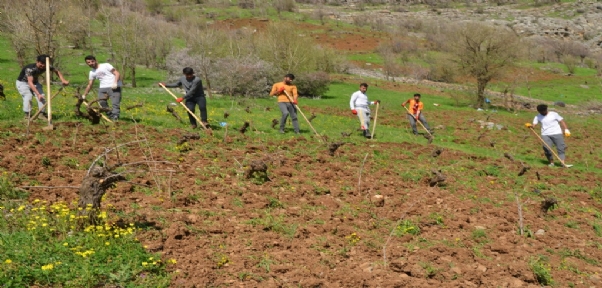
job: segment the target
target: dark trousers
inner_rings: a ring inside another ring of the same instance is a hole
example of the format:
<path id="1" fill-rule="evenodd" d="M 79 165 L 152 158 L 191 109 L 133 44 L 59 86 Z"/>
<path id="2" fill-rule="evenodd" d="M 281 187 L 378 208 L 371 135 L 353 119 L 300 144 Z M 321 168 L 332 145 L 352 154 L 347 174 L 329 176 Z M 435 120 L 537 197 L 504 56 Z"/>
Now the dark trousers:
<path id="1" fill-rule="evenodd" d="M 207 115 L 206 98 L 204 97 L 196 97 L 185 100 L 185 104 L 188 109 L 193 113 L 195 113 L 195 106 L 198 105 L 199 107 L 201 117 L 201 121 L 205 123 L 208 123 L 207 119 Z M 193 125 L 197 125 L 197 121 L 192 114 L 188 113 L 190 123 Z"/>

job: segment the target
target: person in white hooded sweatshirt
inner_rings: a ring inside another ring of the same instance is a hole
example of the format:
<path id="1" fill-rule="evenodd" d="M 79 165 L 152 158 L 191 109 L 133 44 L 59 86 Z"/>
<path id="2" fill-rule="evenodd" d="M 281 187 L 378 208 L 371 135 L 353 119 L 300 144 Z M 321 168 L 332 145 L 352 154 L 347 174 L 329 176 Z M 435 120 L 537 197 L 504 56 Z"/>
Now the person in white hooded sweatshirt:
<path id="1" fill-rule="evenodd" d="M 369 85 L 365 83 L 361 83 L 359 91 L 356 92 L 351 95 L 350 106 L 351 110 L 354 115 L 358 115 L 360 122 L 360 126 L 364 137 L 371 138 L 371 134 L 369 130 L 370 122 L 370 110 L 369 105 L 375 105 L 381 101 L 379 100 L 370 102 L 366 93 Z"/>

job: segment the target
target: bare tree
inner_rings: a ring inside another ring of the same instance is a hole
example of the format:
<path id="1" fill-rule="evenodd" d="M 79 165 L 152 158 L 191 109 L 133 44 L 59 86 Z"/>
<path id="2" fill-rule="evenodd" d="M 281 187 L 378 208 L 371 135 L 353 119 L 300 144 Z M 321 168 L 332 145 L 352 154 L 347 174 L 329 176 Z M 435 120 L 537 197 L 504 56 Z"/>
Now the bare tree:
<path id="1" fill-rule="evenodd" d="M 469 75 L 476 78 L 477 84 L 477 92 L 476 107 L 481 108 L 485 99 L 484 94 L 487 84 L 505 68 L 513 64 L 517 59 L 519 54 L 518 50 L 519 38 L 509 30 L 497 28 L 483 24 L 477 23 L 467 23 L 458 29 L 456 33 L 450 38 L 451 52 L 454 56 L 454 61 L 459 67 L 463 71 Z"/>
<path id="2" fill-rule="evenodd" d="M 51 58 L 55 57 L 58 46 L 56 34 L 60 20 L 58 16 L 61 6 L 67 4 L 62 0 L 25 0 L 21 6 L 25 11 L 25 16 L 29 23 L 33 37 L 35 40 L 34 44 L 37 54 L 48 54 Z"/>
<path id="3" fill-rule="evenodd" d="M 191 53 L 197 60 L 195 64 L 197 64 L 200 72 L 200 76 L 205 79 L 205 86 L 207 87 L 208 97 L 212 99 L 212 91 L 211 74 L 215 60 L 220 57 L 221 52 L 223 52 L 222 45 L 224 42 L 226 37 L 224 32 L 220 30 L 206 28 L 197 30 L 196 33 L 186 33 L 187 46 L 191 48 Z"/>
<path id="4" fill-rule="evenodd" d="M 22 68 L 28 59 L 33 57 L 35 52 L 31 44 L 35 41 L 32 34 L 30 31 L 29 23 L 21 9 L 17 9 L 13 3 L 9 3 L 9 1 L 2 1 L 2 9 L 3 13 L 0 13 L 0 30 L 10 41 L 11 45 L 15 52 L 17 60 Z"/>

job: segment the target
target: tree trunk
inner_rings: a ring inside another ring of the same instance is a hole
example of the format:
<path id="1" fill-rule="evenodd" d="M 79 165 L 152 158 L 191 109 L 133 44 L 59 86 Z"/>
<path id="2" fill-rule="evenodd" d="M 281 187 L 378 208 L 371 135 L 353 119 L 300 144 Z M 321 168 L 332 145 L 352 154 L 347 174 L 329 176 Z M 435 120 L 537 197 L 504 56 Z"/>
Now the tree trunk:
<path id="1" fill-rule="evenodd" d="M 489 80 L 482 79 L 478 79 L 477 96 L 476 104 L 476 108 L 483 108 L 483 106 L 485 98 L 485 90 Z"/>
<path id="2" fill-rule="evenodd" d="M 211 83 L 209 78 L 207 74 L 205 74 L 206 83 L 207 91 L 208 98 L 211 99 L 212 97 L 212 92 Z"/>
<path id="3" fill-rule="evenodd" d="M 134 64 L 131 68 L 131 78 L 132 88 L 136 88 L 137 87 L 136 82 L 136 69 Z"/>
<path id="4" fill-rule="evenodd" d="M 125 177 L 119 174 L 114 174 L 104 167 L 96 166 L 91 170 L 89 175 L 84 178 L 79 189 L 79 197 L 78 207 L 82 208 L 78 214 L 88 216 L 91 223 L 96 223 L 97 219 L 96 218 L 97 212 L 101 206 L 101 197 L 105 194 L 107 189 L 113 187 L 114 182 L 125 180 Z"/>

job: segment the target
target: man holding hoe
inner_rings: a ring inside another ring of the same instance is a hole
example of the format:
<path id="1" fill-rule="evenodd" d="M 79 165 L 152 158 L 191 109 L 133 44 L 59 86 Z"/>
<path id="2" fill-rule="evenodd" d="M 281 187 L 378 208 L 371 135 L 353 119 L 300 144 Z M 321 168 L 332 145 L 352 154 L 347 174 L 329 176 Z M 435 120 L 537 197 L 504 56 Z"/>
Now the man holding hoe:
<path id="1" fill-rule="evenodd" d="M 201 120 L 204 127 L 208 126 L 206 99 L 201 79 L 195 75 L 193 69 L 189 67 L 185 67 L 183 70 L 183 76 L 173 83 L 159 83 L 159 86 L 164 86 L 168 88 L 173 88 L 180 87 L 184 89 L 184 96 L 176 99 L 176 101 L 180 103 L 184 101 L 187 108 L 193 113 L 195 113 L 195 106 L 198 105 L 200 110 Z M 192 129 L 197 129 L 197 122 L 194 115 L 188 113 L 190 123 Z"/>
<path id="2" fill-rule="evenodd" d="M 380 100 L 372 101 L 373 102 L 368 101 L 368 97 L 366 93 L 368 88 L 368 84 L 364 83 L 360 83 L 359 91 L 354 92 L 351 96 L 350 102 L 350 106 L 351 110 L 354 115 L 358 115 L 360 122 L 360 126 L 364 137 L 371 139 L 371 134 L 369 130 L 370 122 L 370 110 L 369 105 L 375 105 L 380 103 Z"/>
<path id="3" fill-rule="evenodd" d="M 95 79 L 99 79 L 100 83 L 98 93 L 98 98 L 103 100 L 98 101 L 102 108 L 109 108 L 106 97 L 107 97 L 111 100 L 112 110 L 106 114 L 112 120 L 118 120 L 120 114 L 121 88 L 122 84 L 120 80 L 120 74 L 110 63 L 98 63 L 95 57 L 91 55 L 89 55 L 85 57 L 86 64 L 92 69 L 89 73 L 89 82 L 82 96 L 84 99 L 91 89 Z"/>
<path id="4" fill-rule="evenodd" d="M 409 99 L 402 103 L 402 105 L 405 109 L 406 104 L 410 103 L 409 104 L 410 109 L 408 111 L 408 118 L 410 122 L 414 135 L 417 135 L 418 133 L 416 122 L 419 121 L 423 124 L 424 128 L 432 135 L 433 131 L 430 129 L 422 112 L 424 105 L 420 100 L 421 96 L 418 92 L 413 95 L 413 99 Z"/>
<path id="5" fill-rule="evenodd" d="M 283 81 L 274 84 L 269 95 L 277 97 L 278 105 L 281 111 L 282 115 L 280 122 L 280 126 L 279 133 L 284 134 L 284 130 L 287 118 L 290 114 L 293 126 L 295 134 L 299 134 L 300 133 L 297 115 L 295 107 L 297 104 L 298 94 L 296 85 L 291 84 L 296 77 L 292 74 L 286 74 Z"/>
<path id="6" fill-rule="evenodd" d="M 46 71 L 46 61 L 47 55 L 38 55 L 35 63 L 24 66 L 21 71 L 16 82 L 16 87 L 23 99 L 23 110 L 25 114 L 25 118 L 28 119 L 31 113 L 31 109 L 30 104 L 33 96 L 35 94 L 39 109 L 43 109 L 45 102 L 44 92 L 42 86 L 38 80 L 39 76 Z M 69 81 L 65 80 L 61 72 L 57 69 L 51 66 L 50 65 L 49 70 L 56 73 L 59 77 L 63 85 L 68 85 Z M 40 117 L 46 120 L 46 115 L 43 111 L 40 115 Z"/>
<path id="7" fill-rule="evenodd" d="M 533 118 L 533 123 L 526 123 L 525 126 L 533 131 L 540 139 L 544 143 L 543 147 L 544 153 L 549 162 L 549 167 L 555 167 L 554 162 L 553 153 L 560 161 L 562 166 L 567 168 L 574 166 L 565 164 L 565 154 L 566 146 L 564 141 L 564 137 L 570 137 L 571 134 L 566 124 L 561 116 L 557 113 L 552 111 L 548 111 L 548 106 L 543 104 L 537 106 L 538 115 Z M 541 137 L 532 129 L 541 122 Z M 557 154 L 551 150 L 554 145 L 556 146 Z"/>

